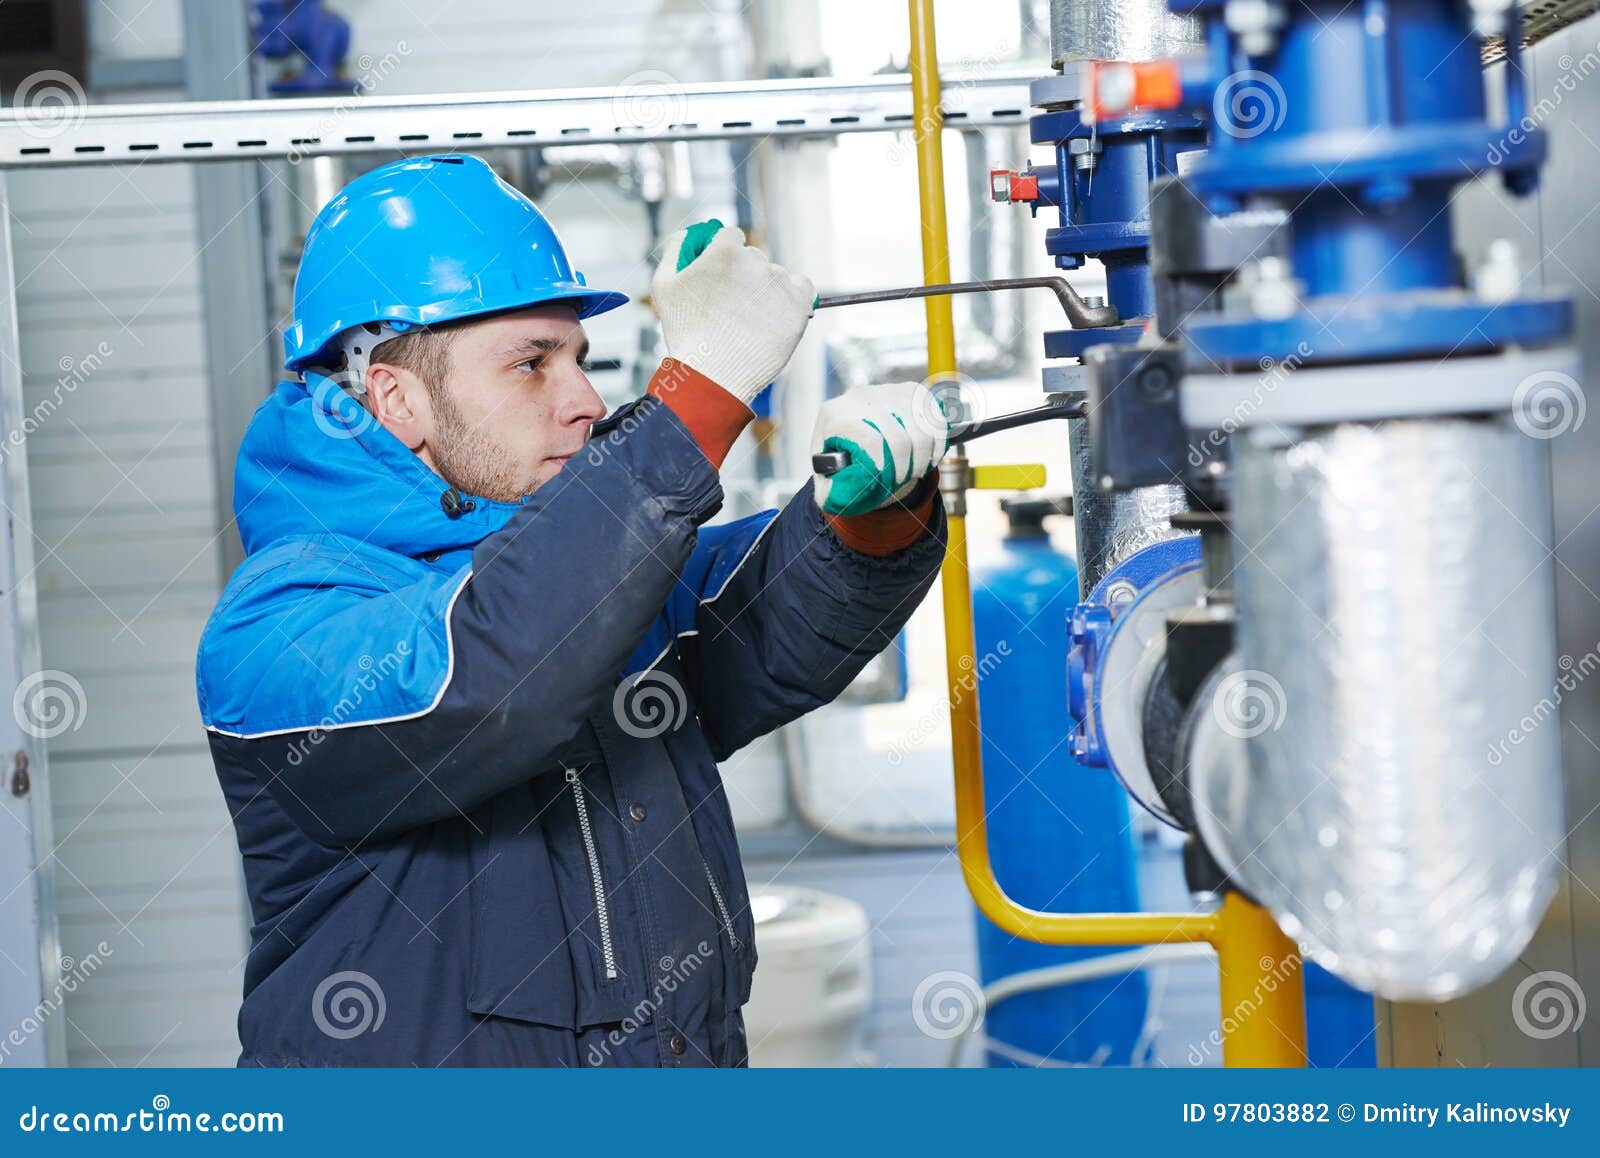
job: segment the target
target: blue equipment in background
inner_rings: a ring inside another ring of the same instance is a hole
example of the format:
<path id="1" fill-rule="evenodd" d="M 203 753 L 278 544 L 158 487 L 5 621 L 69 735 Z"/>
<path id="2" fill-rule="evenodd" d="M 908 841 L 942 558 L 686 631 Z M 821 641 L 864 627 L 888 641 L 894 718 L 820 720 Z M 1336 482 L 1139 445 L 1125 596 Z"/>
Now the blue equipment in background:
<path id="1" fill-rule="evenodd" d="M 1506 121 L 1491 123 L 1473 12 L 1467 5 L 1431 0 L 1374 0 L 1352 8 L 1331 0 L 1296 0 L 1273 25 L 1245 31 L 1230 27 L 1223 0 L 1173 0 L 1172 11 L 1194 16 L 1208 27 L 1207 54 L 1178 61 L 1181 92 L 1166 112 L 1212 110 L 1211 149 L 1191 166 L 1184 180 L 1218 214 L 1252 204 L 1277 203 L 1290 211 L 1291 266 L 1298 293 L 1281 308 L 1250 316 L 1229 310 L 1182 319 L 1182 340 L 1200 370 L 1298 355 L 1307 362 L 1379 361 L 1420 357 L 1457 357 L 1517 344 L 1536 346 L 1563 341 L 1572 329 L 1572 303 L 1559 293 L 1520 291 L 1488 298 L 1465 289 L 1448 205 L 1461 182 L 1495 169 L 1513 194 L 1533 190 L 1547 149 L 1543 131 L 1521 125 L 1526 102 L 1518 5 L 1491 14 L 1506 51 Z M 1132 112 L 1113 108 L 1110 124 Z"/>
<path id="2" fill-rule="evenodd" d="M 1205 150 L 1205 121 L 1187 112 L 1140 112 L 1097 127 L 1085 123 L 1078 108 L 1079 80 L 1074 73 L 1036 81 L 1030 90 L 1034 104 L 1045 109 L 1030 120 L 1031 142 L 1054 146 L 1054 163 L 1032 166 L 1017 174 L 1002 170 L 991 173 L 991 189 L 996 200 L 1028 202 L 1035 217 L 1041 206 L 1056 207 L 1059 224 L 1046 231 L 1046 247 L 1059 269 L 1080 269 L 1090 257 L 1104 264 L 1109 302 L 1117 308 L 1124 323 L 1112 327 L 1047 331 L 1044 336 L 1046 358 L 1078 358 L 1089 345 L 1136 343 L 1155 309 L 1149 265 L 1150 187 L 1155 179 L 1178 172 L 1183 154 Z"/>
<path id="3" fill-rule="evenodd" d="M 348 22 L 338 15 L 325 9 L 321 0 L 256 0 L 251 8 L 256 40 L 255 50 L 263 59 L 285 61 L 298 60 L 301 64 L 300 72 L 281 75 L 268 84 L 269 93 L 281 96 L 306 96 L 326 94 L 353 94 L 361 91 L 361 83 L 344 75 L 345 58 L 349 50 L 351 31 Z"/>
<path id="4" fill-rule="evenodd" d="M 1060 500 L 1021 498 L 1003 503 L 1011 525 L 998 561 L 974 566 L 974 625 L 980 666 L 984 785 L 992 863 L 1000 884 L 1018 903 L 1048 911 L 1136 911 L 1140 908 L 1126 794 L 1112 775 L 1076 764 L 1062 740 L 1068 642 L 1067 620 L 1078 586 L 1077 566 L 1053 546 L 1044 528 L 1045 517 L 1064 512 Z M 1029 1056 L 1067 1063 L 1130 1065 L 1146 1021 L 1147 984 L 1140 973 L 1052 988 L 1010 998 L 988 1010 L 985 1033 L 993 1044 L 987 1055 L 991 1066 L 1030 1065 Z M 1005 933 L 980 914 L 976 916 L 980 969 L 985 986 L 1013 974 L 1091 957 L 1113 950 L 1040 945 Z"/>

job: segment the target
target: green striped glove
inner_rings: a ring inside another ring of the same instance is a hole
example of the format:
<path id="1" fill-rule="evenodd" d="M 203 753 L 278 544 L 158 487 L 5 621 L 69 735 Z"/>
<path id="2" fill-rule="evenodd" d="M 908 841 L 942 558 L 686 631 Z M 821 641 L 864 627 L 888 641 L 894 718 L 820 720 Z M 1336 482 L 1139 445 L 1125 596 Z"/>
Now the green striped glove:
<path id="1" fill-rule="evenodd" d="M 812 453 L 844 451 L 850 453 L 851 464 L 831 476 L 816 475 L 814 490 L 815 499 L 825 514 L 847 516 L 862 514 L 893 503 L 907 496 L 943 455 L 948 446 L 949 424 L 941 401 L 922 383 L 896 383 L 857 388 L 823 404 L 813 432 Z"/>

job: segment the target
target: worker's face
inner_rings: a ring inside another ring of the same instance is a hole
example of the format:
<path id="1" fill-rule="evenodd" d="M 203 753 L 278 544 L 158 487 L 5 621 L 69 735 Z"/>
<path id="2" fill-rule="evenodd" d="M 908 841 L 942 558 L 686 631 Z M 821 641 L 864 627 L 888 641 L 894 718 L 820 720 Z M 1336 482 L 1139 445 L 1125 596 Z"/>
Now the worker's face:
<path id="1" fill-rule="evenodd" d="M 448 381 L 405 400 L 412 415 L 405 433 L 384 422 L 444 479 L 465 493 L 503 502 L 515 502 L 550 480 L 586 443 L 591 425 L 607 411 L 583 369 L 590 345 L 572 306 L 553 303 L 452 328 Z"/>

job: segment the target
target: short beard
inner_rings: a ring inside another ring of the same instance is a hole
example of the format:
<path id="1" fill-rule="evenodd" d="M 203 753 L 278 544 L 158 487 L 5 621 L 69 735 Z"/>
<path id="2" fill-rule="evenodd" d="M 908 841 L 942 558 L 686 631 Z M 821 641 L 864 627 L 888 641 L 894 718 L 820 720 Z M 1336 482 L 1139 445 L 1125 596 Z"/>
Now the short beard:
<path id="1" fill-rule="evenodd" d="M 493 440 L 488 432 L 469 423 L 449 395 L 448 388 L 435 389 L 430 386 L 430 396 L 438 438 L 432 448 L 435 470 L 450 485 L 464 494 L 502 503 L 517 503 L 533 489 L 533 483 L 526 470 L 504 447 Z"/>

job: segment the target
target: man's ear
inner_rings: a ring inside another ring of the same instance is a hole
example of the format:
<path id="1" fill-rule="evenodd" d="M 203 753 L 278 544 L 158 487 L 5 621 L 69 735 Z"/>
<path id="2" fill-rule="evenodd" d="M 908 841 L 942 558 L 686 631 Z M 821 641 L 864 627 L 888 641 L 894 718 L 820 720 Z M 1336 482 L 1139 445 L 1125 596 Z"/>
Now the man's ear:
<path id="1" fill-rule="evenodd" d="M 426 385 L 414 374 L 402 368 L 378 362 L 368 368 L 366 380 L 366 402 L 368 408 L 380 424 L 415 453 L 428 442 L 431 435 L 432 418 Z"/>

